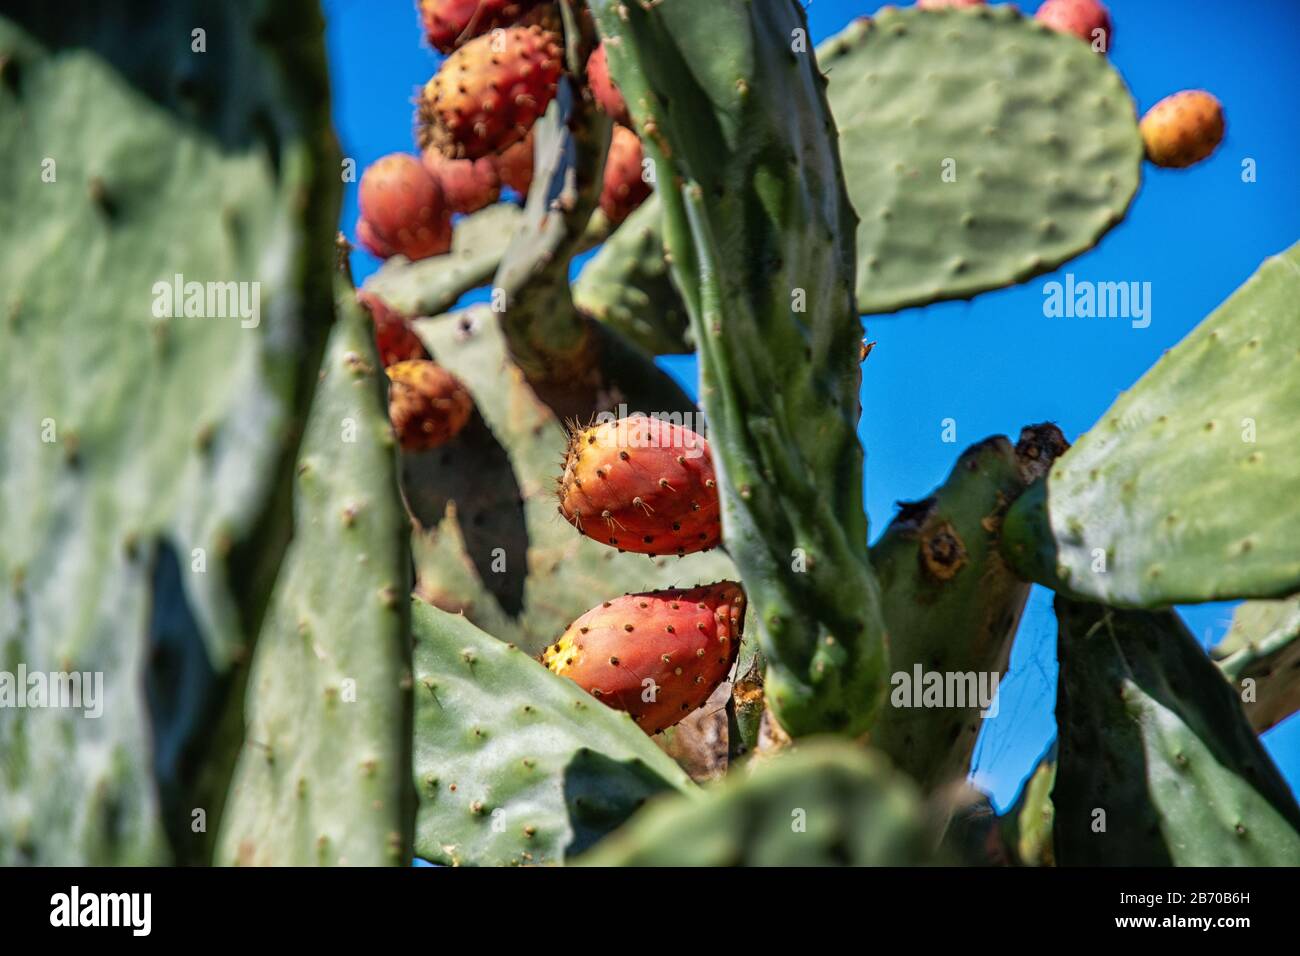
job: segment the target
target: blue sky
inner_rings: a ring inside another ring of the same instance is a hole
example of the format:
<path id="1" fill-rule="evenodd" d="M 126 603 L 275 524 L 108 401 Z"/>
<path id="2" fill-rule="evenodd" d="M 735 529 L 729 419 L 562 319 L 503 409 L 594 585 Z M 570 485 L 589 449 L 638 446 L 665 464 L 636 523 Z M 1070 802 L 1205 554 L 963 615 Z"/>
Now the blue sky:
<path id="1" fill-rule="evenodd" d="M 1294 165 L 1300 150 L 1295 91 L 1300 89 L 1300 4 L 1292 0 L 1254 0 L 1246 5 L 1207 0 L 1113 0 L 1115 35 L 1111 59 L 1129 83 L 1141 113 L 1169 93 L 1188 88 L 1207 88 L 1224 102 L 1229 136 L 1215 157 L 1187 172 L 1144 168 L 1142 188 L 1127 219 L 1092 250 L 1051 275 L 966 302 L 947 303 L 869 319 L 868 332 L 879 343 L 865 368 L 861 435 L 867 454 L 866 500 L 874 536 L 890 521 L 896 501 L 921 497 L 943 480 L 961 449 L 993 433 L 1016 435 L 1022 425 L 1051 419 L 1073 440 L 1096 421 L 1115 398 L 1251 274 L 1263 259 L 1300 240 L 1300 185 Z M 337 127 L 345 155 L 356 160 L 358 171 L 388 152 L 412 150 L 412 96 L 437 68 L 437 58 L 421 45 L 412 1 L 325 0 Z M 1005 807 L 1054 735 L 1055 626 L 1050 593 L 1035 588 L 1002 689 L 1001 716 L 987 723 L 976 753 L 976 779 Z M 1096 281 L 1139 281 L 1152 283 L 1152 323 L 1143 330 L 1118 322 L 1043 318 L 1043 285 L 1068 273 Z M 807 5 L 813 36 L 819 42 L 883 3 L 815 0 Z M 1265 743 L 1294 788 L 1300 791 L 1300 720 L 1298 715 L 1265 735 Z M 1218 604 L 1182 609 L 1189 625 L 1207 647 L 1222 638 L 1233 605 Z M 694 393 L 696 372 L 692 358 L 674 358 L 663 365 Z M 340 226 L 352 236 L 357 216 L 354 184 L 348 189 Z M 358 281 L 378 267 L 376 260 L 359 250 L 352 260 Z M 957 422 L 957 444 L 940 441 L 941 422 L 948 417 Z M 1257 182 L 1242 183 L 1241 164 L 1247 157 L 1257 163 Z M 1037 1 L 1017 4 L 1031 12 Z"/>

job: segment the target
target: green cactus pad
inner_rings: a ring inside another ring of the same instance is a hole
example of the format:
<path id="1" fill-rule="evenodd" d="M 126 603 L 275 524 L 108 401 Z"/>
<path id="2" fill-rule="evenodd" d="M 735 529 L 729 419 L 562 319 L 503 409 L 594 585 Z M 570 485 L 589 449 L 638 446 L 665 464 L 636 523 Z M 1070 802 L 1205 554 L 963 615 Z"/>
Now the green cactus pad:
<path id="1" fill-rule="evenodd" d="M 573 380 L 593 373 L 591 324 L 575 308 L 570 287 L 571 260 L 584 246 L 591 213 L 598 207 L 601 183 L 600 173 L 610 138 L 611 122 L 574 93 L 567 79 L 544 114 L 534 125 L 534 179 L 523 213 L 523 221 L 503 255 L 492 284 L 504 297 L 498 317 L 513 360 L 531 381 L 571 387 Z"/>
<path id="2" fill-rule="evenodd" d="M 627 819 L 647 798 L 666 790 L 692 790 L 689 778 L 626 714 L 607 707 L 571 681 L 557 676 L 517 648 L 480 631 L 462 616 L 449 614 L 416 600 L 412 612 L 415 647 L 415 742 L 413 772 L 419 801 L 415 849 L 417 857 L 448 865 L 534 865 L 558 863 L 583 850 Z"/>
<path id="3" fill-rule="evenodd" d="M 1002 831 L 1016 863 L 1023 866 L 1055 866 L 1053 832 L 1055 813 L 1052 796 L 1057 770 L 1056 743 L 1052 747 L 1025 783 L 1017 802 L 1000 821 Z"/>
<path id="4" fill-rule="evenodd" d="M 756 761 L 752 774 L 735 774 L 705 792 L 701 799 L 659 798 L 578 862 L 590 866 L 901 866 L 930 862 L 932 842 L 918 796 L 910 782 L 880 755 L 841 740 L 812 738 L 790 751 Z"/>
<path id="5" fill-rule="evenodd" d="M 1247 602 L 1237 608 L 1225 639 L 1214 650 L 1213 655 L 1222 670 L 1242 698 L 1247 717 L 1257 732 L 1263 732 L 1300 710 L 1300 595 L 1286 600 Z M 1244 681 L 1254 681 L 1248 692 Z"/>
<path id="6" fill-rule="evenodd" d="M 665 259 L 660 222 L 663 207 L 653 194 L 613 233 L 583 270 L 574 287 L 574 297 L 578 307 L 616 330 L 651 354 L 673 354 L 693 351 L 689 341 L 689 319 L 680 295 L 672 285 L 669 266 Z"/>
<path id="7" fill-rule="evenodd" d="M 557 513 L 556 484 L 568 440 L 560 414 L 540 397 L 510 362 L 497 317 L 487 308 L 415 323 L 432 355 L 463 380 L 474 398 L 478 413 L 456 440 L 432 452 L 402 455 L 403 486 L 417 525 L 413 533 L 418 595 L 433 605 L 465 615 L 480 628 L 535 655 L 555 640 L 573 620 L 602 600 L 626 593 L 676 586 L 693 586 L 737 577 L 732 563 L 722 551 L 656 558 L 621 553 L 582 536 Z M 630 411 L 676 413 L 694 411 L 688 399 L 639 352 L 612 339 L 606 342 L 603 370 Z"/>
<path id="8" fill-rule="evenodd" d="M 1124 607 L 1156 607 L 1242 597 L 1275 598 L 1300 590 L 1300 508 L 1296 507 L 1300 476 L 1300 329 L 1294 305 L 1300 298 L 1300 247 L 1273 258 L 1114 403 L 1098 423 L 1056 462 L 1046 482 L 1029 490 L 1010 511 L 1003 532 L 1003 553 L 1021 576 L 1078 597 Z"/>
<path id="9" fill-rule="evenodd" d="M 391 258 L 363 283 L 363 290 L 376 295 L 391 308 L 406 316 L 435 316 L 446 312 L 467 292 L 489 283 L 512 240 L 522 226 L 523 212 L 516 204 L 501 202 L 487 207 L 460 220 L 455 226 L 451 252 L 414 262 L 399 256 Z"/>
<path id="10" fill-rule="evenodd" d="M 1055 855 L 1058 865 L 1300 865 L 1300 808 L 1244 716 L 1237 696 L 1173 612 L 1123 611 L 1057 597 L 1059 677 L 1058 697 L 1059 761 L 1053 790 Z"/>
<path id="11" fill-rule="evenodd" d="M 989 674 L 1005 674 L 1011 647 L 1030 588 L 1012 574 L 997 551 L 997 533 L 1006 509 L 1027 484 L 1014 448 L 1006 438 L 998 435 L 968 449 L 959 459 L 945 484 L 924 501 L 906 504 L 870 553 L 881 588 L 885 618 L 890 633 L 890 670 L 895 682 L 872 735 L 873 742 L 927 790 L 965 777 L 983 720 L 980 706 L 911 706 L 925 684 L 917 685 L 916 674 L 969 674 L 977 681 L 965 693 Z"/>
<path id="12" fill-rule="evenodd" d="M 341 280 L 337 306 L 340 316 L 328 347 L 296 470 L 294 538 L 277 581 L 270 613 L 255 650 L 246 698 L 247 726 L 219 837 L 217 862 L 229 865 L 406 865 L 410 860 L 412 804 L 406 768 L 410 765 L 410 655 L 406 617 L 410 582 L 408 526 L 397 489 L 395 446 L 386 412 L 387 386 L 375 349 L 369 320 L 356 304 L 351 284 Z"/>
<path id="13" fill-rule="evenodd" d="M 313 2 L 142 2 L 121 5 L 10 3 L 0 18 L 0 264 L 0 515 L 0 668 L 102 674 L 102 717 L 85 718 L 80 710 L 0 708 L 0 863 L 103 865 L 208 861 L 211 843 L 194 810 L 214 832 L 237 739 L 224 737 L 241 652 L 257 631 L 291 527 L 279 500 L 291 481 L 293 451 L 332 316 L 331 269 L 339 187 L 338 159 L 331 132 L 321 16 Z M 185 294 L 172 315 L 163 293 L 178 277 L 206 285 L 187 317 Z M 207 52 L 193 52 L 201 26 Z"/>
<path id="14" fill-rule="evenodd" d="M 717 0 L 708 4 L 679 0 L 643 5 L 604 0 L 593 7 L 611 68 L 654 160 L 675 284 L 683 292 L 700 356 L 702 405 L 709 418 L 723 511 L 723 536 L 758 616 L 760 645 L 767 660 L 766 699 L 772 714 L 791 735 L 867 729 L 883 696 L 886 659 L 878 589 L 865 554 L 867 526 L 862 499 L 863 452 L 857 438 L 860 325 L 853 302 L 852 212 L 846 196 L 821 80 L 811 58 L 791 53 L 791 36 L 808 27 L 801 8 L 784 0 Z"/>
<path id="15" fill-rule="evenodd" d="M 820 66 L 829 78 L 828 97 L 840 133 L 840 149 L 851 199 L 859 216 L 857 300 L 862 313 L 880 313 L 978 293 L 1023 281 L 1049 271 L 1092 247 L 1125 213 L 1138 187 L 1143 151 L 1133 99 L 1111 62 L 1071 36 L 1054 31 L 1006 4 L 960 10 L 885 9 L 872 19 L 861 19 L 817 50 Z"/>

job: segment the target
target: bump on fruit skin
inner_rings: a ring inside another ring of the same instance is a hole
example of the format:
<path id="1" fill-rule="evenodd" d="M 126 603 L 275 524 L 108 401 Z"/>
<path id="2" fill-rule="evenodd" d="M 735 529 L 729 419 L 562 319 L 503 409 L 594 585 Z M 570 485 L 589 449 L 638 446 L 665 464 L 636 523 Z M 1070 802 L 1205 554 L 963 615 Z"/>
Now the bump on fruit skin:
<path id="1" fill-rule="evenodd" d="M 542 655 L 542 662 L 555 673 L 573 680 L 606 705 L 629 713 L 640 728 L 652 735 L 672 726 L 703 705 L 729 674 L 741 644 L 746 597 L 739 583 L 725 581 L 688 590 L 672 589 L 629 595 L 608 601 L 582 615 Z"/>
<path id="2" fill-rule="evenodd" d="M 454 439 L 466 425 L 473 411 L 473 401 L 467 389 L 454 375 L 434 362 L 426 360 L 401 361 L 385 369 L 390 380 L 389 401 L 389 417 L 402 449 L 409 452 L 423 451 L 439 447 Z"/>
<path id="3" fill-rule="evenodd" d="M 1108 9 L 1098 0 L 1045 0 L 1035 15 L 1037 19 L 1054 30 L 1072 34 L 1093 45 L 1098 38 L 1095 34 L 1097 30 L 1103 31 L 1102 45 L 1098 52 L 1107 53 L 1113 48 L 1113 25 Z"/>
<path id="4" fill-rule="evenodd" d="M 447 54 L 469 40 L 499 28 L 536 23 L 555 29 L 559 12 L 552 3 L 535 0 L 420 0 L 418 6 L 426 41 L 437 51 Z"/>
<path id="5" fill-rule="evenodd" d="M 534 170 L 534 137 L 531 128 L 528 135 L 522 140 L 504 150 L 492 158 L 499 181 L 525 197 L 530 189 Z"/>
<path id="6" fill-rule="evenodd" d="M 401 153 L 385 156 L 366 169 L 359 186 L 360 221 L 357 228 L 359 240 L 374 254 L 385 258 L 397 253 L 414 260 L 445 253 L 451 248 L 452 230 L 450 211 L 446 206 L 441 186 L 416 157 Z"/>
<path id="7" fill-rule="evenodd" d="M 711 453 L 707 440 L 691 430 L 664 420 L 642 416 L 634 416 L 573 431 L 559 482 L 559 512 L 584 535 L 620 550 L 651 555 L 682 555 L 707 550 L 719 544 L 721 534 L 720 505 Z"/>
<path id="8" fill-rule="evenodd" d="M 422 154 L 422 160 L 426 168 L 438 181 L 442 189 L 446 205 L 452 212 L 467 214 L 475 212 L 497 201 L 500 193 L 500 181 L 492 158 L 486 157 L 475 160 L 463 159 L 450 159 L 433 149 L 425 149 Z"/>
<path id="9" fill-rule="evenodd" d="M 380 299 L 372 293 L 362 291 L 357 293 L 357 301 L 368 310 L 374 324 L 376 345 L 382 364 L 386 368 L 399 362 L 414 360 L 428 360 L 429 356 L 421 340 L 411 327 L 407 317 L 390 308 Z"/>
<path id="10" fill-rule="evenodd" d="M 1158 166 L 1173 168 L 1186 168 L 1210 156 L 1222 141 L 1225 133 L 1225 119 L 1220 101 L 1210 93 L 1200 90 L 1186 90 L 1167 97 L 1151 108 L 1141 121 L 1140 128 L 1148 158 Z"/>
<path id="11" fill-rule="evenodd" d="M 598 106 L 617 123 L 630 126 L 630 118 L 626 103 L 621 93 L 610 77 L 604 43 L 602 42 L 593 52 L 589 58 L 586 67 L 586 74 L 588 85 Z"/>
<path id="12" fill-rule="evenodd" d="M 643 168 L 644 152 L 640 141 L 635 133 L 623 126 L 615 126 L 605 164 L 603 187 L 600 199 L 600 207 L 612 225 L 621 224 L 650 194 L 653 188 L 644 179 Z"/>
<path id="13" fill-rule="evenodd" d="M 985 5 L 986 0 L 917 0 L 917 6 L 922 9 L 966 8 Z"/>
<path id="14" fill-rule="evenodd" d="M 476 159 L 500 151 L 523 139 L 555 94 L 563 65 L 563 52 L 557 36 L 536 26 L 511 28 L 471 40 L 448 57 L 436 75 L 423 88 L 418 109 L 420 148 L 434 147 L 447 157 Z"/>

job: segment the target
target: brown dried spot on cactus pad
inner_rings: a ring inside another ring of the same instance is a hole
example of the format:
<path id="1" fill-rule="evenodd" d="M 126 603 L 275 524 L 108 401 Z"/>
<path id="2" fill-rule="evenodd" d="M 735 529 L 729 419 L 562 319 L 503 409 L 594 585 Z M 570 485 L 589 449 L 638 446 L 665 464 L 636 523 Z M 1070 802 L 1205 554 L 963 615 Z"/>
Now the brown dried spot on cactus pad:
<path id="1" fill-rule="evenodd" d="M 1053 462 L 1070 448 L 1070 444 L 1061 431 L 1054 423 L 1047 422 L 1024 427 L 1021 431 L 1015 450 L 1023 480 L 1028 484 L 1048 473 Z"/>
<path id="2" fill-rule="evenodd" d="M 920 556 L 922 567 L 930 576 L 939 581 L 949 581 L 967 564 L 967 553 L 964 543 L 954 526 L 949 522 L 945 521 L 925 531 L 921 539 Z"/>

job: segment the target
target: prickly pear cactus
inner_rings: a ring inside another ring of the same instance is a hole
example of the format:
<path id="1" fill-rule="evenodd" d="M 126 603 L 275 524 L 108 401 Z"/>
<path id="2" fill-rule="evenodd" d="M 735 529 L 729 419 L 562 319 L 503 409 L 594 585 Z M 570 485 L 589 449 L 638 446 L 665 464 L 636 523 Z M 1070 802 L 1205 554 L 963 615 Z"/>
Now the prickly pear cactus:
<path id="1" fill-rule="evenodd" d="M 296 468 L 294 539 L 279 574 L 267 620 L 256 646 L 246 697 L 247 723 L 218 842 L 217 863 L 248 865 L 406 865 L 410 858 L 414 800 L 407 771 L 411 758 L 410 656 L 407 596 L 410 586 L 408 524 L 397 493 L 396 447 L 386 416 L 387 390 L 368 319 L 356 303 L 351 283 L 339 278 L 339 320 L 329 343 Z"/>
<path id="2" fill-rule="evenodd" d="M 672 284 L 671 273 L 664 251 L 660 224 L 662 209 L 658 199 L 652 196 L 615 231 L 583 270 L 574 287 L 575 303 L 590 315 L 613 328 L 652 354 L 668 354 L 692 351 L 689 334 L 689 319 L 680 295 Z"/>
<path id="3" fill-rule="evenodd" d="M 1061 731 L 1056 779 L 1052 792 L 1056 862 L 1061 865 L 1300 865 L 1300 808 L 1242 713 L 1237 697 L 1173 612 L 1124 611 L 1058 598 L 1060 681 L 1057 710 Z"/>
<path id="4" fill-rule="evenodd" d="M 237 737 L 222 718 L 249 643 L 259 627 L 290 525 L 281 498 L 289 483 L 298 422 L 311 395 L 332 310 L 329 280 L 339 180 L 328 110 L 321 17 L 312 3 L 241 0 L 226 4 L 140 2 L 110 10 L 99 5 L 8 4 L 0 17 L 0 178 L 13 185 L 0 200 L 5 222 L 24 225 L 0 235 L 0 399 L 6 412 L 0 430 L 0 505 L 6 527 L 0 546 L 0 667 L 102 677 L 101 718 L 66 709 L 0 709 L 0 859 L 6 863 L 107 864 L 208 860 L 207 836 L 191 829 L 192 813 L 201 808 L 214 830 Z"/>
<path id="5" fill-rule="evenodd" d="M 356 236 L 388 259 L 359 297 L 334 264 L 338 193 L 319 11 L 309 0 L 48 5 L 19 0 L 0 13 L 0 180 L 18 187 L 1 193 L 0 293 L 0 863 L 527 865 L 1300 864 L 1300 809 L 1257 735 L 1298 709 L 1300 378 L 1293 332 L 1300 245 L 1278 256 L 1166 357 L 1073 450 L 1050 423 L 972 446 L 929 498 L 906 504 L 871 550 L 863 501 L 860 317 L 1023 282 L 1085 252 L 1124 216 L 1137 188 L 1143 147 L 1132 98 L 1104 54 L 1047 26 L 1065 3 L 1030 21 L 1009 4 L 937 0 L 859 20 L 815 51 L 795 0 L 429 0 L 418 5 L 424 40 L 446 58 L 417 97 L 417 146 L 366 171 Z M 1058 591 L 1058 739 L 1006 815 L 965 776 L 1032 582 Z M 1249 597 L 1211 660 L 1168 604 Z M 89 693 L 65 708 L 12 699 L 33 670 Z M 653 356 L 697 350 L 704 417 Z M 709 461 L 689 463 L 697 431 L 709 439 Z M 574 262 L 604 244 L 576 282 Z"/>
<path id="6" fill-rule="evenodd" d="M 465 615 L 485 631 L 534 655 L 556 639 L 574 619 L 603 597 L 664 587 L 691 586 L 735 577 L 733 563 L 719 550 L 677 558 L 623 554 L 585 538 L 559 516 L 555 490 L 568 437 L 562 419 L 512 363 L 497 317 L 486 307 L 416 323 L 432 354 L 466 383 L 475 400 L 477 414 L 455 441 L 433 452 L 402 456 L 403 482 L 408 504 L 418 524 L 412 538 L 419 596 L 435 606 Z M 690 401 L 636 350 L 611 339 L 604 369 L 617 391 L 606 400 L 645 412 L 694 414 Z"/>
<path id="7" fill-rule="evenodd" d="M 1143 147 L 1132 96 L 1109 61 L 1072 37 L 1059 35 L 1005 3 L 971 10 L 884 8 L 873 18 L 861 18 L 818 48 L 850 200 L 860 220 L 856 229 L 858 309 L 864 314 L 885 313 L 1027 281 L 1087 251 L 1125 216 L 1139 184 Z M 580 303 L 628 335 L 662 351 L 690 351 L 680 318 L 684 308 L 663 262 L 658 214 L 646 208 L 618 230 L 584 271 L 576 291 Z M 793 35 L 790 44 L 806 49 L 806 33 Z"/>
<path id="8" fill-rule="evenodd" d="M 635 412 L 673 416 L 689 426 L 698 412 L 687 396 L 637 347 L 612 328 L 582 317 L 570 298 L 568 261 L 582 248 L 585 218 L 597 207 L 598 167 L 609 125 L 575 99 L 565 82 L 558 98 L 534 128 L 536 161 L 533 187 L 518 226 L 502 255 L 493 288 L 500 302 L 415 323 L 431 354 L 465 383 L 474 397 L 477 412 L 456 440 L 432 452 L 402 455 L 402 484 L 412 516 L 418 595 L 438 608 L 463 613 L 479 627 L 536 655 L 599 597 L 658 588 L 701 584 L 735 577 L 731 561 L 719 551 L 670 558 L 624 555 L 586 540 L 557 514 L 556 486 L 567 441 L 566 422 L 583 424 L 602 411 L 619 418 Z M 554 369 L 568 370 L 557 380 L 547 373 Z"/>
<path id="9" fill-rule="evenodd" d="M 1094 54 L 1089 46 L 1023 16 L 1011 3 L 964 9 L 891 8 L 858 21 L 819 49 L 819 61 L 830 82 L 828 94 L 837 125 L 851 201 L 861 220 L 857 232 L 859 308 L 865 313 L 888 312 L 1022 282 L 1051 270 L 1087 250 L 1123 218 L 1138 186 L 1143 150 L 1133 98 L 1106 57 Z"/>
<path id="10" fill-rule="evenodd" d="M 1274 505 L 1293 500 L 1300 483 L 1300 353 L 1295 344 L 1294 302 L 1300 297 L 1300 243 L 1270 261 L 1114 403 L 1098 423 L 1055 464 L 1047 479 L 1016 502 L 1004 524 L 1003 551 L 1018 574 L 1067 594 L 1124 607 L 1155 607 L 1241 597 L 1280 598 L 1300 588 L 1300 509 Z"/>
<path id="11" fill-rule="evenodd" d="M 413 607 L 415 646 L 415 736 L 414 777 L 419 799 L 416 856 L 447 865 L 513 865 L 559 863 L 585 849 L 626 820 L 648 798 L 662 791 L 690 791 L 691 781 L 626 714 L 607 708 L 572 682 L 556 676 L 519 649 L 482 632 L 463 617 L 438 610 L 417 600 Z"/>
<path id="12" fill-rule="evenodd" d="M 1012 574 L 997 549 L 998 531 L 1007 508 L 1050 460 L 1039 456 L 1041 451 L 1063 441 L 1052 425 L 1026 429 L 1018 450 L 1004 436 L 996 436 L 972 447 L 959 458 L 945 485 L 924 500 L 905 504 L 870 554 L 880 583 L 885 617 L 890 632 L 890 673 L 906 677 L 906 683 L 896 683 L 872 736 L 873 742 L 927 789 L 966 776 L 984 713 L 992 713 L 996 697 L 984 703 L 978 699 L 979 679 L 1005 673 L 1012 644 L 1030 587 Z M 927 675 L 969 675 L 971 696 L 964 707 L 921 707 Z"/>
<path id="13" fill-rule="evenodd" d="M 751 775 L 735 774 L 697 799 L 681 797 L 660 798 L 634 820 L 579 860 L 585 866 L 903 866 L 934 862 L 933 837 L 914 786 L 881 756 L 838 740 L 813 738 L 792 751 L 757 763 Z"/>
<path id="14" fill-rule="evenodd" d="M 604 1 L 593 5 L 611 71 L 656 164 L 668 249 L 677 286 L 683 290 L 700 356 L 702 405 L 710 420 L 722 502 L 724 536 L 756 612 L 760 644 L 767 660 L 766 699 L 775 717 L 793 735 L 835 730 L 853 733 L 866 729 L 880 703 L 886 661 L 878 589 L 863 549 L 867 528 L 862 502 L 862 449 L 856 440 L 859 326 L 853 295 L 852 211 L 848 204 L 821 81 L 812 53 L 792 54 L 789 37 L 807 26 L 800 9 L 781 0 L 692 4 L 671 0 L 650 6 Z M 698 109 L 672 109 L 674 103 L 700 104 Z"/>

